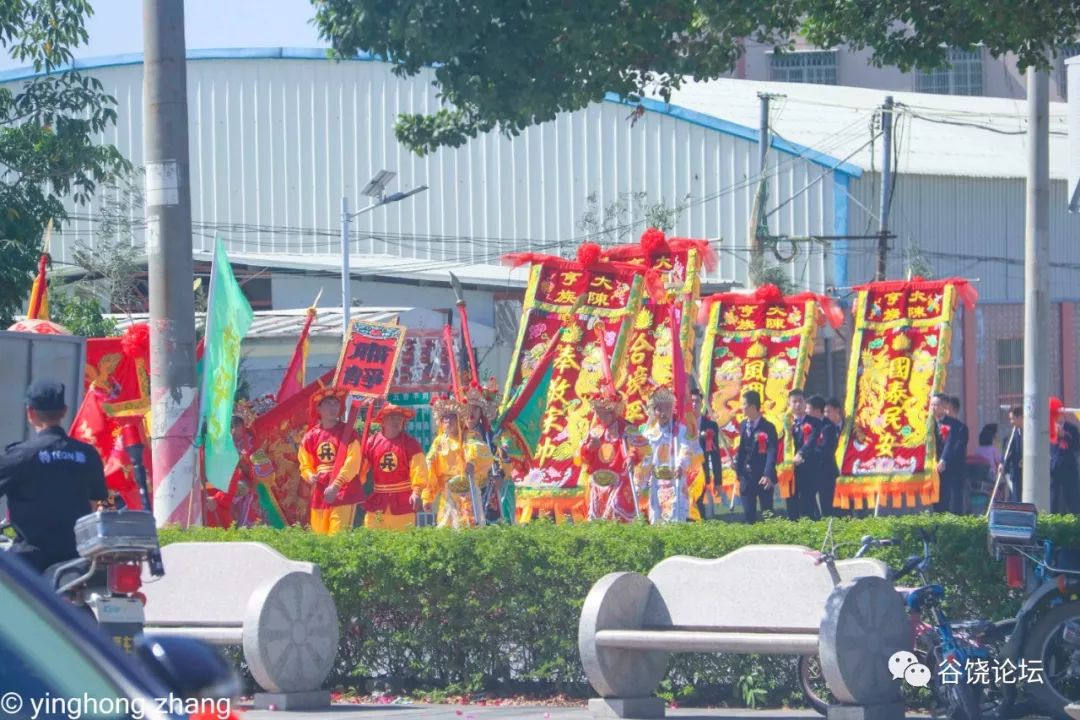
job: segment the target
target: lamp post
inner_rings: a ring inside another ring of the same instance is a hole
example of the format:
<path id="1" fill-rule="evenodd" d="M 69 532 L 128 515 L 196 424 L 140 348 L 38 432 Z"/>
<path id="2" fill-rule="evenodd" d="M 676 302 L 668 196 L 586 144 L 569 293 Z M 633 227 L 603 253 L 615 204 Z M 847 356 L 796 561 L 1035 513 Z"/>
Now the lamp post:
<path id="1" fill-rule="evenodd" d="M 428 189 L 425 184 L 408 191 L 385 194 L 385 188 L 397 174 L 392 171 L 381 170 L 360 193 L 365 196 L 375 198 L 374 203 L 354 213 L 349 214 L 349 201 L 347 197 L 342 197 L 341 225 L 341 244 L 343 336 L 347 339 L 349 334 L 351 303 L 350 243 L 350 226 L 352 219 L 371 211 L 381 206 L 397 202 Z"/>

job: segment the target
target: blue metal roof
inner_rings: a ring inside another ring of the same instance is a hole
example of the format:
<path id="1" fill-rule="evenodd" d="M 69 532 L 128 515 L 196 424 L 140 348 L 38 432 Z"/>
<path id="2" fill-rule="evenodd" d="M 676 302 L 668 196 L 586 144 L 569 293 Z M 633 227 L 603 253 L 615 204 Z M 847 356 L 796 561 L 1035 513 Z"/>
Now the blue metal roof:
<path id="1" fill-rule="evenodd" d="M 188 49 L 187 60 L 285 59 L 296 60 L 328 60 L 328 48 L 244 48 Z M 754 142 L 758 141 L 758 129 L 738 124 L 682 107 L 647 98 L 639 102 L 648 111 L 664 115 L 718 132 Z M 778 151 L 804 158 L 808 161 L 856 178 L 862 176 L 861 168 L 810 148 L 772 136 L 770 145 Z M 71 69 L 83 71 L 95 69 L 142 64 L 143 56 L 140 52 L 79 60 L 57 69 L 61 71 Z M 0 84 L 34 78 L 46 74 L 37 72 L 30 66 L 0 72 Z M 637 102 L 628 101 L 613 93 L 605 95 L 605 102 L 637 106 Z M 373 62 L 383 60 L 378 56 L 362 53 L 349 61 Z"/>

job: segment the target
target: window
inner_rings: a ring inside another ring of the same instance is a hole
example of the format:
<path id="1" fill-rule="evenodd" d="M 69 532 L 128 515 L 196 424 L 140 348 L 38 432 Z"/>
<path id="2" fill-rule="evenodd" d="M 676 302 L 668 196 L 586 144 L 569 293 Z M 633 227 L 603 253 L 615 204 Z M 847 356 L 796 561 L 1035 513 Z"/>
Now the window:
<path id="1" fill-rule="evenodd" d="M 1023 399 L 1024 377 L 1023 338 L 997 339 L 998 396 L 1000 404 L 1007 405 L 1017 404 Z"/>
<path id="2" fill-rule="evenodd" d="M 1064 102 L 1068 99 L 1067 84 L 1067 69 L 1066 60 L 1073 57 L 1080 56 L 1080 43 L 1073 44 L 1064 46 L 1058 49 L 1056 62 L 1057 66 L 1055 72 L 1057 86 L 1059 95 Z"/>
<path id="3" fill-rule="evenodd" d="M 837 85 L 836 60 L 836 53 L 831 51 L 815 51 L 811 52 L 798 52 L 783 54 L 775 54 L 771 55 L 770 80 L 780 82 L 823 84 Z"/>
<path id="4" fill-rule="evenodd" d="M 948 66 L 926 73 L 918 73 L 915 77 L 915 91 L 928 93 L 975 96 L 983 94 L 983 86 L 981 49 L 967 50 L 950 49 L 948 55 Z"/>

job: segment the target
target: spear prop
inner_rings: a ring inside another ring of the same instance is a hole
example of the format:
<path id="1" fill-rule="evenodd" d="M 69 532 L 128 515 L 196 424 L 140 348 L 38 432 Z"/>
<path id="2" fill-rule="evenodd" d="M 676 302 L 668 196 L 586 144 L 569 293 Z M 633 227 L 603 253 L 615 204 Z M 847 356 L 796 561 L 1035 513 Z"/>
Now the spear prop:
<path id="1" fill-rule="evenodd" d="M 462 340 L 465 347 L 465 352 L 470 368 L 472 381 L 478 382 L 480 381 L 474 349 L 472 344 L 463 289 L 457 277 L 451 271 L 450 276 L 451 285 L 455 296 L 456 305 L 459 313 L 462 329 Z"/>
<path id="2" fill-rule="evenodd" d="M 454 351 L 451 325 L 447 324 L 444 328 L 443 337 L 447 350 L 448 354 L 451 376 L 454 392 L 456 397 L 460 397 L 462 392 L 461 382 Z"/>

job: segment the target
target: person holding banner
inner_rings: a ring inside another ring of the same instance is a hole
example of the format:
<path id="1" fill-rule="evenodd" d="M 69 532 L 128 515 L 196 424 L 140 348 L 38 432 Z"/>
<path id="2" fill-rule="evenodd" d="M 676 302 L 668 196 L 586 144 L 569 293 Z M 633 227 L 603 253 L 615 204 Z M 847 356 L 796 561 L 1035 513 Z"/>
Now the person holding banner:
<path id="1" fill-rule="evenodd" d="M 475 406 L 470 410 L 466 404 L 454 397 L 439 397 L 432 400 L 432 411 L 438 425 L 438 432 L 427 455 L 429 471 L 430 497 L 436 506 L 437 526 L 442 527 L 463 528 L 483 524 L 485 520 L 481 497 L 493 460 L 489 447 L 475 432 L 466 432 L 464 416 L 467 411 L 474 417 L 480 410 Z"/>
<path id="2" fill-rule="evenodd" d="M 594 419 L 578 454 L 582 468 L 582 477 L 586 488 L 588 520 L 612 520 L 627 522 L 634 520 L 640 513 L 633 482 L 626 423 L 622 414 L 625 409 L 625 402 L 612 386 L 605 386 L 603 390 L 592 393 L 588 398 Z"/>
<path id="3" fill-rule="evenodd" d="M 414 411 L 388 403 L 381 408 L 374 420 L 380 424 L 380 430 L 369 438 L 364 449 L 364 460 L 373 477 L 373 491 L 364 504 L 364 527 L 371 529 L 400 530 L 416 525 L 416 512 L 422 509 L 423 496 L 428 490 L 428 472 L 426 459 L 419 442 L 405 432 L 405 422 L 415 416 Z"/>
<path id="4" fill-rule="evenodd" d="M 352 528 L 357 504 L 363 499 L 362 483 L 356 479 L 362 460 L 362 451 L 354 429 L 349 424 L 341 422 L 341 415 L 348 392 L 345 388 L 331 386 L 316 391 L 309 400 L 313 423 L 305 434 L 297 452 L 301 477 L 311 486 L 310 521 L 312 531 L 318 534 L 335 534 Z"/>
<path id="5" fill-rule="evenodd" d="M 639 467 L 641 482 L 649 489 L 649 520 L 651 524 L 671 522 L 687 522 L 689 515 L 690 498 L 689 485 L 693 452 L 688 440 L 686 425 L 675 414 L 674 409 L 676 398 L 670 387 L 662 386 L 654 389 L 648 398 L 647 405 L 650 420 L 641 428 L 641 435 L 645 443 L 642 448 L 644 457 Z"/>

